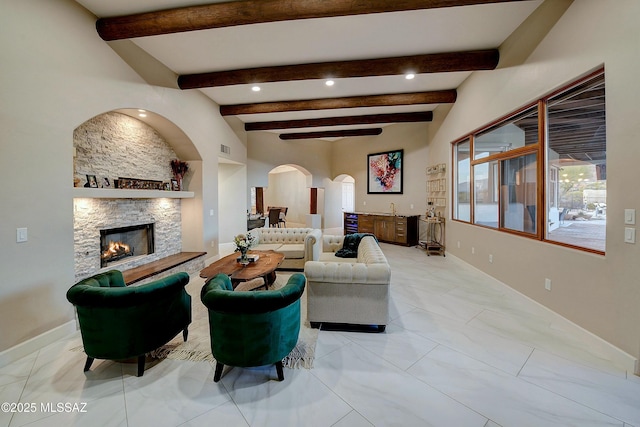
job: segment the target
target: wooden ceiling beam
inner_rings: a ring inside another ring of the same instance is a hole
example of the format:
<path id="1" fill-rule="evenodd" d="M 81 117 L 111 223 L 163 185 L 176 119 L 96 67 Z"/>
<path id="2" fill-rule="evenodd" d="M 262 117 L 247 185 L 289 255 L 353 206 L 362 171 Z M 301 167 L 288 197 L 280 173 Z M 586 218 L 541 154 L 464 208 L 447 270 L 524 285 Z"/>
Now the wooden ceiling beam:
<path id="1" fill-rule="evenodd" d="M 499 51 L 495 49 L 447 53 L 428 54 L 374 59 L 329 62 L 263 67 L 182 75 L 178 79 L 178 86 L 182 89 L 193 89 L 243 84 L 335 78 L 346 78 L 397 75 L 402 75 L 410 72 L 415 74 L 464 71 L 492 70 L 497 67 L 499 59 Z"/>
<path id="2" fill-rule="evenodd" d="M 328 98 L 309 100 L 280 101 L 250 104 L 220 105 L 220 112 L 222 116 L 299 111 L 366 107 L 389 106 L 426 104 L 454 103 L 457 96 L 456 90 L 437 91 L 381 95 L 359 96 L 339 98 Z"/>
<path id="3" fill-rule="evenodd" d="M 523 0 L 377 0 L 363 1 L 341 0 L 244 0 L 178 8 L 114 17 L 99 18 L 95 25 L 98 33 L 103 40 L 107 41 L 226 27 L 253 24 L 294 20 L 380 13 L 506 2 Z"/>
<path id="4" fill-rule="evenodd" d="M 249 122 L 245 123 L 245 131 L 257 131 L 283 129 L 289 129 L 318 127 L 371 124 L 410 122 L 428 122 L 433 120 L 433 114 L 430 110 L 426 112 L 398 113 L 354 116 L 334 117 L 310 119 L 276 121 L 264 122 Z"/>
<path id="5" fill-rule="evenodd" d="M 280 134 L 279 138 L 283 140 L 308 139 L 337 138 L 363 136 L 371 136 L 380 135 L 382 132 L 382 128 L 371 128 L 369 129 L 353 129 L 333 131 L 306 132 L 300 133 Z"/>

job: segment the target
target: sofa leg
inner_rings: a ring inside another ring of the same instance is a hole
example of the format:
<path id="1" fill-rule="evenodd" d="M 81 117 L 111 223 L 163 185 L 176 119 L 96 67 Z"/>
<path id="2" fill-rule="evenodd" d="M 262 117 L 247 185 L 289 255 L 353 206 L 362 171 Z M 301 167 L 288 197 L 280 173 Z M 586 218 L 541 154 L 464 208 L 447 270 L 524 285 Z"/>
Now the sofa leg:
<path id="1" fill-rule="evenodd" d="M 377 330 L 378 328 L 378 332 L 384 332 L 386 329 L 386 325 L 378 325 Z"/>
<path id="2" fill-rule="evenodd" d="M 90 371 L 89 370 L 95 358 L 87 356 L 86 362 L 84 368 L 84 372 Z"/>
<path id="3" fill-rule="evenodd" d="M 138 356 L 138 364 L 137 362 L 138 367 L 137 372 L 137 376 L 139 377 L 143 376 L 145 365 L 145 356 L 144 354 L 140 356 Z"/>
<path id="4" fill-rule="evenodd" d="M 321 322 L 310 322 L 310 324 L 311 328 L 318 329 L 321 327 Z"/>
<path id="5" fill-rule="evenodd" d="M 284 380 L 283 365 L 282 361 L 279 361 L 275 363 L 279 382 Z"/>
<path id="6" fill-rule="evenodd" d="M 183 329 L 183 341 L 186 342 L 188 337 L 188 328 L 184 328 L 186 329 Z"/>
<path id="7" fill-rule="evenodd" d="M 214 377 L 214 382 L 218 382 L 220 380 L 224 364 L 220 363 L 221 362 L 216 362 L 216 367 Z"/>

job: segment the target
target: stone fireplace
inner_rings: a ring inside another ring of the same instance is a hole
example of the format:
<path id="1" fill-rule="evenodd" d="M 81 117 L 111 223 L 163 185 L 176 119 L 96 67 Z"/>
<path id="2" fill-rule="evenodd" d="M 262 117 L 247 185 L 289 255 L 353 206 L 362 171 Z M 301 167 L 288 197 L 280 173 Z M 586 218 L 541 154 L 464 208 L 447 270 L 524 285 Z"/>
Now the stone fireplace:
<path id="1" fill-rule="evenodd" d="M 145 123 L 121 112 L 109 112 L 90 119 L 74 130 L 73 138 L 74 150 L 74 186 L 82 187 L 89 176 L 97 176 L 98 188 L 74 188 L 74 232 L 75 278 L 78 281 L 95 274 L 112 269 L 127 271 L 182 253 L 182 210 L 181 199 L 172 192 L 155 191 L 114 189 L 110 184 L 121 176 L 169 182 L 173 177 L 170 162 L 178 157 L 167 141 L 154 129 Z M 200 259 L 187 265 L 181 265 L 179 270 L 191 273 L 204 261 Z M 103 262 L 104 252 L 113 252 L 115 256 L 108 262 Z M 109 250 L 110 241 L 117 245 Z M 106 229 L 118 234 L 110 236 Z"/>
<path id="2" fill-rule="evenodd" d="M 76 282 L 96 273 L 114 268 L 124 270 L 139 266 L 181 252 L 182 248 L 182 220 L 180 199 L 99 199 L 77 198 L 74 201 L 74 226 L 75 270 Z M 151 227 L 153 231 L 152 242 L 153 250 L 149 251 L 148 237 L 146 243 L 139 240 L 131 240 L 123 242 L 134 247 L 133 256 L 122 257 L 106 265 L 102 264 L 102 255 L 105 250 L 105 231 L 112 230 L 126 239 L 135 238 L 130 236 L 123 236 L 121 231 L 131 232 L 137 229 L 137 234 L 148 234 Z"/>
<path id="3" fill-rule="evenodd" d="M 138 257 L 153 254 L 155 250 L 154 241 L 154 224 L 150 223 L 124 227 L 111 228 L 100 230 L 100 246 L 101 254 L 100 259 L 102 268 L 107 267 L 112 267 L 127 260 L 128 257 Z"/>

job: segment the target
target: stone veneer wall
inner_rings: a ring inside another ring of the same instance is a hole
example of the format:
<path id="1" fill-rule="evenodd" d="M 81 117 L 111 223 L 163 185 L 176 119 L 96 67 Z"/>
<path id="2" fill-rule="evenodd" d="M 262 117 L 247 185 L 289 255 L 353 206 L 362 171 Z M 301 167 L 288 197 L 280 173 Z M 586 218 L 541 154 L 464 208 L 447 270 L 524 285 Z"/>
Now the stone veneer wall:
<path id="1" fill-rule="evenodd" d="M 102 187 L 103 178 L 107 177 L 113 187 L 113 180 L 119 177 L 162 181 L 168 183 L 173 176 L 170 165 L 171 160 L 177 158 L 175 152 L 162 136 L 157 133 L 153 128 L 142 122 L 129 116 L 120 113 L 110 112 L 95 117 L 84 123 L 74 130 L 73 141 L 76 153 L 74 171 L 74 178 L 80 181 L 78 186 L 83 186 L 87 179 L 86 174 L 97 176 L 99 187 Z"/>
<path id="2" fill-rule="evenodd" d="M 76 281 L 111 268 L 127 270 L 182 251 L 181 216 L 181 199 L 99 199 L 74 199 L 74 229 L 75 275 Z M 103 178 L 107 177 L 113 187 L 113 179 L 120 177 L 168 181 L 173 177 L 169 162 L 177 157 L 170 145 L 155 130 L 144 123 L 124 114 L 109 112 L 88 120 L 76 129 L 73 136 L 76 153 L 74 164 L 74 178 L 79 179 L 81 187 L 86 181 L 86 174 L 96 175 L 101 188 Z M 147 223 L 155 223 L 155 253 L 123 262 L 114 267 L 100 268 L 100 229 L 137 225 Z M 200 267 L 196 265 L 191 270 Z"/>
<path id="3" fill-rule="evenodd" d="M 121 270 L 125 270 L 157 260 L 161 258 L 181 252 L 181 204 L 179 199 L 74 199 L 74 238 L 75 260 L 75 276 L 77 281 L 102 271 L 114 268 Z M 138 258 L 134 257 L 132 261 L 125 261 L 115 267 L 100 268 L 100 229 L 138 225 L 148 223 L 154 223 L 155 243 L 155 253 Z"/>

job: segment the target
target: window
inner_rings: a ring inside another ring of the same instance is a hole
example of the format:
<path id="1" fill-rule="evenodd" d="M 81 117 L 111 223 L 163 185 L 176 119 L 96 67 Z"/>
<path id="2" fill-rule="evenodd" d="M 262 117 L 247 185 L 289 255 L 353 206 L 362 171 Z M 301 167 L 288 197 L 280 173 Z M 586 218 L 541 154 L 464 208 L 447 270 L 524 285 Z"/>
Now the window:
<path id="1" fill-rule="evenodd" d="M 530 154 L 503 161 L 501 183 L 502 181 L 501 190 L 502 188 L 501 198 L 504 202 L 501 211 L 501 222 L 505 228 L 531 234 L 536 234 L 537 213 L 537 184 L 536 180 L 537 170 L 537 154 Z"/>
<path id="2" fill-rule="evenodd" d="M 529 234 L 537 234 L 537 207 L 536 174 L 537 154 L 539 145 L 538 108 L 537 104 L 512 115 L 492 126 L 478 132 L 471 137 L 474 156 L 472 162 L 474 190 L 473 199 L 473 224 Z"/>
<path id="3" fill-rule="evenodd" d="M 605 108 L 605 86 L 604 73 L 571 87 L 549 98 L 547 104 L 547 117 L 548 135 L 547 148 L 547 207 L 548 223 L 546 239 L 563 244 L 578 246 L 604 252 L 605 248 L 606 212 L 606 131 Z"/>
<path id="4" fill-rule="evenodd" d="M 453 145 L 454 183 L 453 218 L 477 225 L 604 254 L 606 222 L 606 139 L 604 70 L 600 70 L 587 77 L 546 97 L 527 107 L 471 134 Z"/>
<path id="5" fill-rule="evenodd" d="M 474 223 L 495 228 L 499 226 L 498 192 L 499 184 L 499 178 L 496 172 L 498 165 L 496 161 L 492 161 L 478 164 L 474 166 Z"/>
<path id="6" fill-rule="evenodd" d="M 454 193 L 456 194 L 453 205 L 454 209 L 453 218 L 465 221 L 470 221 L 470 190 L 471 180 L 470 173 L 471 169 L 470 162 L 470 141 L 468 139 L 455 146 L 454 157 L 454 161 L 456 165 L 457 176 L 454 182 Z"/>

